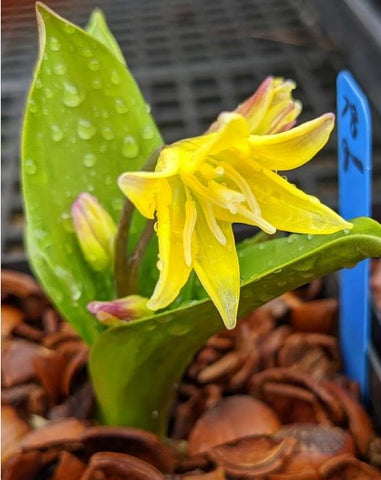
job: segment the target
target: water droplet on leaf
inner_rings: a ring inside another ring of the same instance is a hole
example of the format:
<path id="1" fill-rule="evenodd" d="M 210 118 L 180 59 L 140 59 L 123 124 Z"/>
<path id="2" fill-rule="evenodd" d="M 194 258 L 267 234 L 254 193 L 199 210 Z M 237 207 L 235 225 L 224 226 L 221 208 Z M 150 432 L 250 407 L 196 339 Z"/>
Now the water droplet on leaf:
<path id="1" fill-rule="evenodd" d="M 101 132 L 104 139 L 106 140 L 110 140 L 114 139 L 114 134 L 111 128 L 112 127 L 106 126 L 104 128 L 103 126 L 102 132 Z"/>
<path id="2" fill-rule="evenodd" d="M 87 140 L 92 138 L 96 133 L 96 127 L 88 120 L 84 119 L 80 119 L 78 123 L 77 129 L 77 133 L 80 138 L 84 140 Z"/>
<path id="3" fill-rule="evenodd" d="M 111 77 L 111 83 L 115 85 L 118 85 L 120 82 L 120 78 L 118 72 L 114 70 L 113 72 L 112 70 Z"/>
<path id="4" fill-rule="evenodd" d="M 155 133 L 153 128 L 151 125 L 147 125 L 143 128 L 142 135 L 143 139 L 149 140 L 153 138 Z"/>
<path id="5" fill-rule="evenodd" d="M 93 89 L 98 90 L 102 88 L 102 81 L 98 78 L 96 78 L 92 80 L 92 85 Z"/>
<path id="6" fill-rule="evenodd" d="M 99 71 L 101 68 L 101 64 L 99 60 L 95 58 L 94 58 L 89 61 L 88 66 L 91 71 Z"/>
<path id="7" fill-rule="evenodd" d="M 127 158 L 136 158 L 139 152 L 139 146 L 134 137 L 130 135 L 124 137 L 122 147 L 122 155 Z"/>
<path id="8" fill-rule="evenodd" d="M 50 50 L 55 51 L 59 51 L 61 49 L 61 45 L 58 39 L 54 37 L 51 37 L 49 41 L 49 46 Z"/>
<path id="9" fill-rule="evenodd" d="M 117 112 L 118 113 L 123 114 L 128 112 L 128 108 L 126 104 L 122 98 L 116 98 L 115 101 L 115 109 Z"/>
<path id="10" fill-rule="evenodd" d="M 74 227 L 71 214 L 67 212 L 63 213 L 62 212 L 61 218 L 64 229 L 68 232 L 74 232 Z"/>
<path id="11" fill-rule="evenodd" d="M 75 107 L 79 105 L 80 105 L 83 100 L 84 96 L 73 83 L 68 82 L 64 82 L 63 101 L 64 105 L 68 107 Z"/>
<path id="12" fill-rule="evenodd" d="M 32 99 L 31 98 L 28 102 L 28 108 L 31 113 L 36 113 L 37 111 L 37 107 L 35 101 Z"/>
<path id="13" fill-rule="evenodd" d="M 53 67 L 54 73 L 56 73 L 58 75 L 64 75 L 66 73 L 67 69 L 66 65 L 62 63 L 58 63 Z"/>
<path id="14" fill-rule="evenodd" d="M 33 175 L 36 173 L 37 169 L 37 167 L 35 163 L 32 159 L 26 159 L 24 163 L 25 172 L 29 175 Z"/>
<path id="15" fill-rule="evenodd" d="M 61 129 L 58 125 L 51 125 L 51 137 L 54 142 L 59 142 L 61 141 L 63 137 L 63 133 Z"/>
<path id="16" fill-rule="evenodd" d="M 93 167 L 96 163 L 97 159 L 95 155 L 92 153 L 87 153 L 84 157 L 83 161 L 83 165 L 88 168 L 89 168 Z"/>

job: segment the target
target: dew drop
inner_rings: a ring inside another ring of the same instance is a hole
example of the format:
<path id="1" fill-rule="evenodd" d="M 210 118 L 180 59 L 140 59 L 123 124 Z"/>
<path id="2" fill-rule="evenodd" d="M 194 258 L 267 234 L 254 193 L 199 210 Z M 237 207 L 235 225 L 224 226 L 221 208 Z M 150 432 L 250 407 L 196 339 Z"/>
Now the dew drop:
<path id="1" fill-rule="evenodd" d="M 58 39 L 54 37 L 51 37 L 49 41 L 49 46 L 50 50 L 55 51 L 59 51 L 61 49 L 61 45 Z"/>
<path id="2" fill-rule="evenodd" d="M 152 139 L 154 137 L 154 133 L 155 133 L 153 128 L 151 125 L 147 125 L 143 128 L 142 135 L 143 139 L 148 140 Z"/>
<path id="3" fill-rule="evenodd" d="M 139 152 L 139 146 L 134 137 L 130 135 L 124 137 L 122 147 L 122 155 L 127 158 L 136 158 Z"/>
<path id="4" fill-rule="evenodd" d="M 153 419 L 157 419 L 159 417 L 159 413 L 158 410 L 154 410 L 151 412 L 151 416 Z"/>
<path id="5" fill-rule="evenodd" d="M 28 101 L 28 106 L 29 112 L 34 113 L 38 112 L 37 111 L 37 106 L 34 100 L 32 99 Z"/>
<path id="6" fill-rule="evenodd" d="M 66 65 L 62 63 L 57 63 L 53 68 L 55 74 L 60 75 L 64 75 L 66 73 L 67 69 Z"/>
<path id="7" fill-rule="evenodd" d="M 92 50 L 88 48 L 84 49 L 83 52 L 84 56 L 89 57 L 93 56 L 92 55 Z"/>
<path id="8" fill-rule="evenodd" d="M 83 100 L 84 96 L 80 93 L 77 87 L 73 84 L 69 82 L 64 82 L 63 101 L 64 105 L 68 107 L 75 107 L 79 105 L 80 105 Z"/>
<path id="9" fill-rule="evenodd" d="M 151 111 L 151 105 L 148 103 L 145 104 L 145 109 L 147 113 L 150 113 Z"/>
<path id="10" fill-rule="evenodd" d="M 294 241 L 296 240 L 296 237 L 292 235 L 289 235 L 287 238 L 287 243 L 291 244 L 295 242 Z"/>
<path id="11" fill-rule="evenodd" d="M 83 165 L 88 168 L 92 168 L 96 163 L 97 159 L 95 155 L 92 153 L 88 153 L 84 156 L 83 161 Z"/>
<path id="12" fill-rule="evenodd" d="M 116 198 L 111 202 L 112 204 L 112 208 L 117 211 L 121 210 L 123 206 L 123 199 L 121 198 Z"/>
<path id="13" fill-rule="evenodd" d="M 54 142 L 59 142 L 61 141 L 63 137 L 63 133 L 61 129 L 58 125 L 51 125 L 51 137 Z"/>
<path id="14" fill-rule="evenodd" d="M 70 24 L 65 23 L 63 26 L 64 31 L 68 34 L 73 34 L 75 30 L 74 26 Z"/>
<path id="15" fill-rule="evenodd" d="M 128 108 L 126 104 L 122 98 L 116 98 L 115 101 L 115 109 L 117 112 L 118 113 L 123 114 L 128 112 Z"/>
<path id="16" fill-rule="evenodd" d="M 110 140 L 114 139 L 114 134 L 111 128 L 112 127 L 107 126 L 105 127 L 103 127 L 101 134 L 105 140 Z"/>
<path id="17" fill-rule="evenodd" d="M 309 240 L 311 240 L 315 237 L 313 235 L 309 234 L 308 233 L 307 238 Z"/>
<path id="18" fill-rule="evenodd" d="M 161 271 L 162 271 L 164 267 L 164 263 L 163 261 L 159 259 L 160 260 L 158 260 L 156 265 L 158 270 Z"/>
<path id="19" fill-rule="evenodd" d="M 110 176 L 106 176 L 105 180 L 105 184 L 109 186 L 110 185 L 112 184 L 112 177 Z"/>
<path id="20" fill-rule="evenodd" d="M 348 235 L 350 232 L 350 230 L 348 229 L 346 229 L 342 232 L 346 235 Z"/>
<path id="21" fill-rule="evenodd" d="M 92 84 L 93 89 L 98 90 L 102 88 L 102 82 L 99 78 L 95 78 L 93 79 L 91 84 Z"/>
<path id="22" fill-rule="evenodd" d="M 47 86 L 44 90 L 44 93 L 47 98 L 51 98 L 53 97 L 53 93 L 51 89 L 48 87 Z"/>
<path id="23" fill-rule="evenodd" d="M 99 71 L 101 68 L 101 64 L 99 60 L 95 58 L 94 58 L 89 61 L 88 66 L 91 71 Z"/>
<path id="24" fill-rule="evenodd" d="M 84 140 L 88 140 L 92 138 L 96 133 L 96 127 L 88 120 L 84 119 L 80 119 L 78 123 L 77 130 L 78 137 Z"/>
<path id="25" fill-rule="evenodd" d="M 110 117 L 108 116 L 110 116 L 108 111 L 107 110 L 103 110 L 101 116 L 102 114 L 102 118 L 106 119 Z"/>
<path id="26" fill-rule="evenodd" d="M 115 85 L 118 85 L 120 82 L 120 78 L 118 72 L 114 70 L 113 72 L 112 70 L 111 79 L 111 83 Z"/>
<path id="27" fill-rule="evenodd" d="M 24 167 L 25 171 L 28 175 L 33 175 L 36 173 L 37 169 L 37 167 L 35 163 L 32 159 L 26 159 L 24 163 Z"/>
<path id="28" fill-rule="evenodd" d="M 37 78 L 35 82 L 35 88 L 38 89 L 42 88 L 42 82 L 40 78 Z"/>
<path id="29" fill-rule="evenodd" d="M 62 213 L 61 218 L 62 224 L 64 228 L 67 232 L 74 232 L 74 226 L 71 214 L 67 212 L 63 212 L 65 213 Z"/>

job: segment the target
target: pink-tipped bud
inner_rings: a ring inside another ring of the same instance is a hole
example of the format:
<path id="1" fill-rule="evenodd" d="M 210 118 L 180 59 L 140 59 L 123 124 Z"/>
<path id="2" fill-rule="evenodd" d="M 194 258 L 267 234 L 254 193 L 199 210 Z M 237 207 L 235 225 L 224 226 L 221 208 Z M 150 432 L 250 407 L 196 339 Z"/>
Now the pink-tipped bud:
<path id="1" fill-rule="evenodd" d="M 128 321 L 147 316 L 152 314 L 152 312 L 147 306 L 148 299 L 137 295 L 132 295 L 111 301 L 93 301 L 88 304 L 87 309 L 101 322 L 111 326 L 117 325 L 122 321 Z"/>
<path id="2" fill-rule="evenodd" d="M 255 93 L 238 106 L 235 112 L 243 116 L 248 123 L 251 134 L 258 135 L 276 134 L 289 129 L 295 125 L 297 118 L 301 111 L 302 107 L 300 102 L 292 98 L 292 90 L 294 90 L 296 85 L 292 80 L 285 80 L 282 78 L 267 77 L 258 88 Z M 221 125 L 218 119 L 209 128 L 208 133 L 218 130 Z"/>
<path id="3" fill-rule="evenodd" d="M 108 269 L 113 268 L 114 258 L 114 245 L 117 228 L 115 223 L 111 217 L 94 196 L 87 193 L 81 193 L 72 205 L 72 216 L 76 234 L 82 251 L 86 259 L 95 271 L 102 271 Z"/>

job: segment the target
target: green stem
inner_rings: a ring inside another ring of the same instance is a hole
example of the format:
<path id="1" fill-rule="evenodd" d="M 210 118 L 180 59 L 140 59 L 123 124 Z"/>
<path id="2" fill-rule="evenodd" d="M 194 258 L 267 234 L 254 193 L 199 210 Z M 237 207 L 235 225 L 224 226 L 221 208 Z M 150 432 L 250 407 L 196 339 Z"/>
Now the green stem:
<path id="1" fill-rule="evenodd" d="M 150 239 L 150 236 L 146 239 L 147 234 L 144 233 L 148 227 L 146 226 L 138 242 L 130 261 L 128 254 L 128 239 L 131 226 L 132 216 L 134 212 L 135 208 L 128 198 L 126 198 L 119 221 L 117 234 L 115 244 L 115 276 L 117 296 L 122 297 L 132 294 L 137 293 L 138 275 L 138 270 Z M 163 146 L 154 150 L 142 168 L 142 171 L 153 171 L 155 167 L 161 151 L 164 147 Z M 151 221 L 146 224 L 152 229 Z M 132 264 L 134 272 L 129 271 Z"/>
<path id="2" fill-rule="evenodd" d="M 153 232 L 153 227 L 156 220 L 148 220 L 143 231 L 135 249 L 128 261 L 127 289 L 127 294 L 137 293 L 138 287 L 139 271 L 141 263 L 144 257 L 145 252 L 151 239 Z"/>

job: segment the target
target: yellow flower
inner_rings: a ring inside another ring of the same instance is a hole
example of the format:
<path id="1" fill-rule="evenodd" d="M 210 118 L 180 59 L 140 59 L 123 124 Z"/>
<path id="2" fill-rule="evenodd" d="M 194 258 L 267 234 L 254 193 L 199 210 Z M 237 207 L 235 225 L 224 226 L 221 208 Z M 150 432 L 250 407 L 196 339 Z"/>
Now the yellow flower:
<path id="1" fill-rule="evenodd" d="M 164 148 L 161 152 L 154 172 L 126 172 L 119 178 L 119 186 L 144 217 L 156 218 L 159 247 L 159 278 L 152 296 L 147 306 L 153 310 L 164 308 L 176 298 L 193 269 L 221 315 L 226 326 L 231 329 L 235 326 L 240 292 L 239 267 L 231 223 L 239 222 L 257 226 L 271 235 L 278 229 L 293 232 L 316 234 L 332 233 L 352 226 L 333 211 L 285 180 L 275 171 L 293 169 L 309 161 L 325 144 L 334 125 L 334 114 L 327 114 L 289 130 L 300 111 L 300 104 L 292 100 L 290 92 L 294 86 L 293 82 L 270 78 L 261 85 L 256 93 L 234 112 L 222 113 L 205 135 L 182 140 Z"/>

